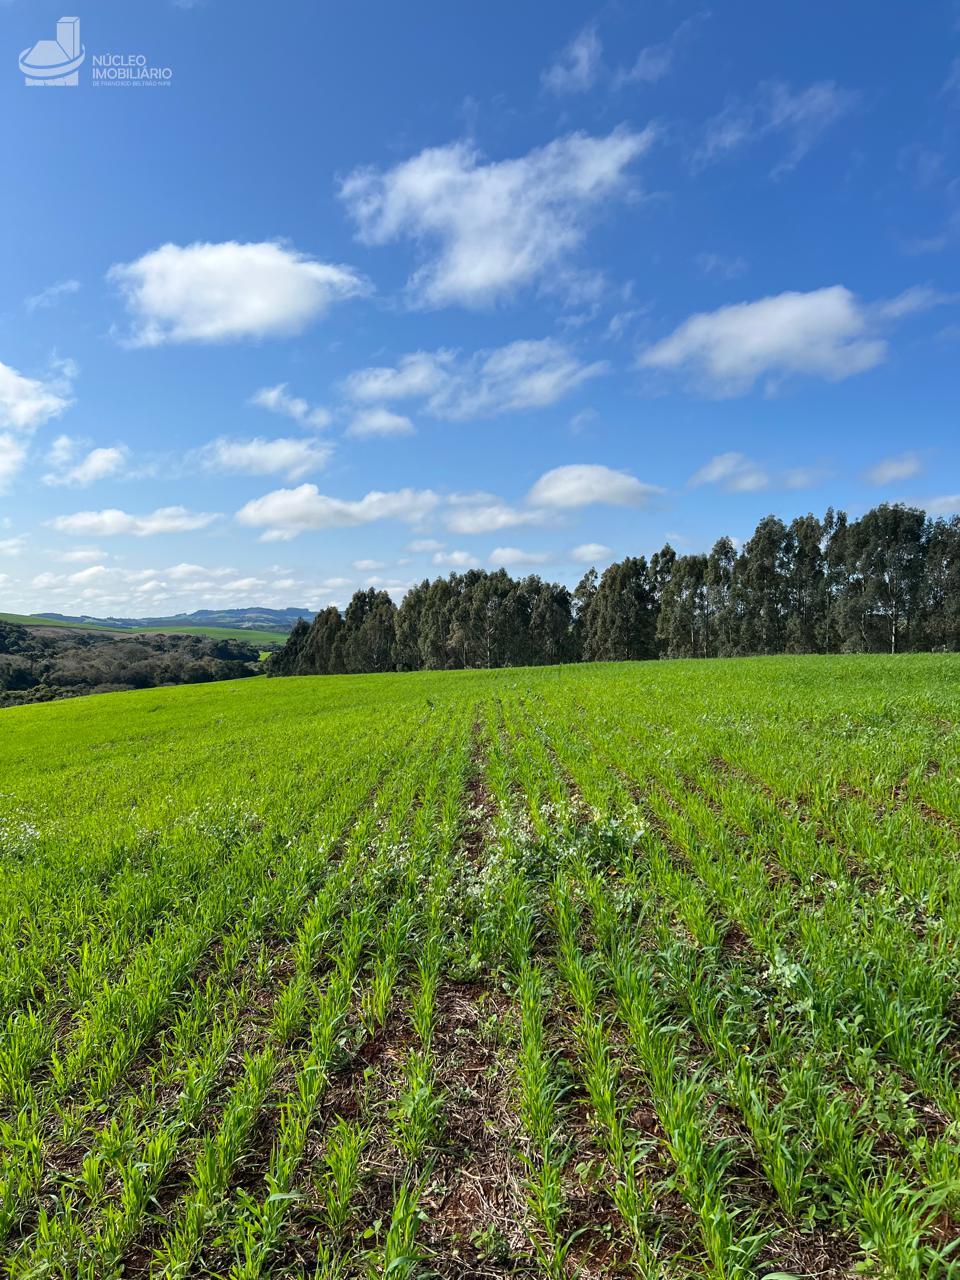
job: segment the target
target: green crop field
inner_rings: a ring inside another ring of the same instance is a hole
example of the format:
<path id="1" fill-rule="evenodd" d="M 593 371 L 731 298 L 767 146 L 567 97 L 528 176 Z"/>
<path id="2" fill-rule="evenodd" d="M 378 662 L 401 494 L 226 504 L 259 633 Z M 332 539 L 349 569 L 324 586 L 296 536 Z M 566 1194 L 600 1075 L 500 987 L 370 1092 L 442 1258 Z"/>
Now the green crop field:
<path id="1" fill-rule="evenodd" d="M 146 627 L 119 633 L 132 635 L 141 634 L 196 635 L 208 636 L 214 639 L 233 639 L 247 643 L 256 648 L 267 645 L 284 645 L 289 633 L 241 628 L 208 627 L 200 626 L 169 626 L 167 627 Z"/>
<path id="2" fill-rule="evenodd" d="M 960 659 L 925 656 L 780 658 L 234 682 L 84 698 L 0 712 L 0 1000 L 0 1275 L 91 1280 L 131 1277 L 642 1277 L 653 1280 L 871 1276 L 931 1280 L 960 1271 Z"/>

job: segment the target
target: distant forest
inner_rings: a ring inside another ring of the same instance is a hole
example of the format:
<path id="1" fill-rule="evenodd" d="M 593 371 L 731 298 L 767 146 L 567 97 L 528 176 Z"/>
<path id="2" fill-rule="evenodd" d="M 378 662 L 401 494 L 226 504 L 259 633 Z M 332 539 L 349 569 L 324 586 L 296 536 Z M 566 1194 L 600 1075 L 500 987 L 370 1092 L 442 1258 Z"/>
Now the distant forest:
<path id="1" fill-rule="evenodd" d="M 763 519 L 739 551 L 730 537 L 720 537 L 709 554 L 680 555 L 668 544 L 648 559 L 641 555 L 586 573 L 574 591 L 532 575 L 516 580 L 504 572 L 470 571 L 420 583 L 409 591 L 398 607 L 387 593 L 370 589 L 356 592 L 342 615 L 335 606 L 295 625 L 285 646 L 268 660 L 269 675 L 325 674 L 550 664 L 572 662 L 802 653 L 890 653 L 960 649 L 960 518 L 930 519 L 920 509 L 883 504 L 854 521 L 830 508 L 821 520 L 810 513 L 787 524 L 773 515 Z"/>
<path id="2" fill-rule="evenodd" d="M 0 621 L 0 707 L 88 694 L 236 678 L 259 674 L 259 652 L 247 643 L 190 635 L 133 635 L 63 629 L 44 632 Z"/>

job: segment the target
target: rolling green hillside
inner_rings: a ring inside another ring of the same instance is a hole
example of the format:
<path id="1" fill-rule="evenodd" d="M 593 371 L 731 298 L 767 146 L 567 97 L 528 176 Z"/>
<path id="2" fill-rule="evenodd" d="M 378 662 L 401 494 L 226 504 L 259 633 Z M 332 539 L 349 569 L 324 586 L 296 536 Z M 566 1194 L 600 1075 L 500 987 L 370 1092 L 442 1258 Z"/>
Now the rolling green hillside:
<path id="1" fill-rule="evenodd" d="M 53 627 L 71 630 L 88 630 L 109 631 L 112 629 L 99 624 L 75 623 L 52 619 L 41 618 L 35 615 L 22 615 L 4 612 L 0 614 L 0 621 L 32 627 Z"/>
<path id="2" fill-rule="evenodd" d="M 799 657 L 239 681 L 112 694 L 0 711 L 0 1093 L 0 1249 L 5 1276 L 135 1277 L 625 1277 L 947 1277 L 960 1219 L 960 947 L 960 659 L 949 654 L 899 657 Z"/>
<path id="3" fill-rule="evenodd" d="M 76 623 L 30 615 L 0 613 L 0 621 L 15 623 L 34 628 L 42 627 L 84 631 L 94 630 L 124 637 L 139 634 L 171 634 L 202 635 L 217 639 L 236 639 L 257 646 L 282 645 L 287 639 L 287 632 L 248 629 L 195 626 L 150 626 L 122 629 L 94 623 Z"/>

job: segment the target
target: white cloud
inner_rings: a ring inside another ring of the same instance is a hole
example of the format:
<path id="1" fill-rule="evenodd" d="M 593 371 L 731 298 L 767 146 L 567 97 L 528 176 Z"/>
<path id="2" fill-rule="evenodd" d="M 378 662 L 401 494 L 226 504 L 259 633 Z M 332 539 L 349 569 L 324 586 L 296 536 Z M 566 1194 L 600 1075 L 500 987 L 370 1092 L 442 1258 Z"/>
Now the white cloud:
<path id="1" fill-rule="evenodd" d="M 788 152 L 772 171 L 772 176 L 778 177 L 794 169 L 830 127 L 854 109 L 859 101 L 858 94 L 838 87 L 834 81 L 821 81 L 795 92 L 784 82 L 764 82 L 750 101 L 731 101 L 719 114 L 708 121 L 703 142 L 693 156 L 694 167 L 700 167 L 712 163 L 748 143 L 773 134 L 783 135 L 788 140 Z"/>
<path id="2" fill-rule="evenodd" d="M 600 416 L 596 410 L 592 408 L 588 408 L 578 412 L 571 417 L 569 425 L 570 429 L 573 434 L 578 434 L 598 420 Z"/>
<path id="3" fill-rule="evenodd" d="M 444 522 L 452 532 L 463 534 L 477 534 L 495 532 L 507 528 L 542 523 L 545 517 L 543 512 L 536 510 L 526 510 L 515 508 L 488 494 L 471 494 L 453 495 L 450 500 L 450 508 L 445 515 Z"/>
<path id="4" fill-rule="evenodd" d="M 431 415 L 442 420 L 460 421 L 549 406 L 572 392 L 586 381 L 608 371 L 606 362 L 583 363 L 565 344 L 550 338 L 539 340 L 519 340 L 499 348 L 482 350 L 465 359 L 454 351 L 418 352 L 402 356 L 395 366 L 372 367 L 356 371 L 345 380 L 344 389 L 349 398 L 361 403 L 419 399 Z"/>
<path id="5" fill-rule="evenodd" d="M 51 600 L 63 601 L 61 607 L 84 613 L 133 613 L 156 612 L 174 612 L 168 603 L 175 600 L 177 609 L 244 603 L 238 597 L 259 597 L 255 603 L 282 606 L 290 602 L 278 593 L 298 584 L 292 580 L 238 575 L 235 569 L 225 567 L 208 569 L 198 565 L 184 563 L 166 568 L 145 567 L 134 569 L 99 562 L 66 574 L 46 572 L 33 577 L 32 587 L 43 594 L 43 607 L 51 608 Z M 131 608 L 131 598 L 136 600 L 136 608 Z"/>
<path id="6" fill-rule="evenodd" d="M 381 406 L 376 406 L 369 409 L 362 410 L 355 415 L 348 427 L 346 434 L 351 437 L 358 438 L 407 436 L 415 433 L 414 425 L 409 418 Z"/>
<path id="7" fill-rule="evenodd" d="M 946 78 L 941 88 L 941 94 L 952 97 L 958 102 L 960 102 L 960 57 L 956 57 L 952 61 Z"/>
<path id="8" fill-rule="evenodd" d="M 192 532 L 206 528 L 219 518 L 216 514 L 191 512 L 181 506 L 170 506 L 142 516 L 129 514 L 119 509 L 107 509 L 99 511 L 86 511 L 57 517 L 47 523 L 57 531 L 74 536 L 109 536 L 126 535 L 142 537 L 173 533 Z"/>
<path id="9" fill-rule="evenodd" d="M 449 552 L 437 552 L 433 557 L 433 563 L 438 566 L 445 566 L 457 568 L 463 568 L 478 567 L 479 561 L 470 553 L 464 550 L 456 550 Z"/>
<path id="10" fill-rule="evenodd" d="M 787 292 L 748 303 L 736 304 L 690 317 L 667 337 L 640 354 L 640 367 L 692 372 L 710 393 L 721 396 L 747 393 L 761 376 L 777 379 L 797 373 L 838 381 L 874 367 L 886 357 L 887 342 L 871 333 L 869 313 L 849 290 L 838 285 L 805 293 Z"/>
<path id="11" fill-rule="evenodd" d="M 48 464 L 59 469 L 68 467 L 75 456 L 80 443 L 67 434 L 61 434 L 54 439 L 47 453 L 47 460 Z"/>
<path id="12" fill-rule="evenodd" d="M 960 494 L 933 497 L 923 504 L 927 512 L 934 516 L 948 516 L 960 514 Z"/>
<path id="13" fill-rule="evenodd" d="M 58 554 L 57 559 L 64 563 L 87 563 L 100 561 L 108 557 L 97 547 L 83 547 L 74 549 Z"/>
<path id="14" fill-rule="evenodd" d="M 883 459 L 865 471 L 864 478 L 872 485 L 883 486 L 918 475 L 922 468 L 920 456 L 912 451 L 903 454 Z"/>
<path id="15" fill-rule="evenodd" d="M 928 285 L 918 285 L 907 289 L 895 297 L 879 303 L 875 309 L 880 318 L 886 320 L 895 320 L 926 311 L 939 306 L 953 304 L 960 295 L 943 293 Z"/>
<path id="16" fill-rule="evenodd" d="M 72 362 L 66 361 L 56 366 L 56 372 L 45 381 L 26 377 L 0 361 L 0 428 L 31 432 L 60 416 L 72 404 L 70 385 L 76 370 Z"/>
<path id="17" fill-rule="evenodd" d="M 709 11 L 703 10 L 682 21 L 668 40 L 642 48 L 631 67 L 619 69 L 614 76 L 613 83 L 615 90 L 633 84 L 651 85 L 659 82 L 672 70 L 677 52 L 681 44 L 700 24 L 710 16 Z"/>
<path id="18" fill-rule="evenodd" d="M 433 539 L 418 539 L 407 544 L 407 550 L 416 553 L 425 553 L 443 550 L 443 543 Z"/>
<path id="19" fill-rule="evenodd" d="M 311 440 L 289 438 L 238 440 L 220 437 L 198 451 L 199 460 L 206 470 L 217 473 L 256 475 L 280 475 L 294 481 L 325 467 L 332 453 L 331 445 Z"/>
<path id="20" fill-rule="evenodd" d="M 518 566 L 530 566 L 546 563 L 550 558 L 548 553 L 528 551 L 514 547 L 497 547 L 490 553 L 489 560 L 491 564 L 508 568 Z"/>
<path id="21" fill-rule="evenodd" d="M 305 427 L 319 430 L 328 426 L 332 419 L 331 414 L 325 408 L 317 406 L 312 407 L 305 399 L 288 394 L 286 382 L 275 386 L 262 388 L 255 392 L 250 399 L 251 404 L 292 419 Z"/>
<path id="22" fill-rule="evenodd" d="M 639 133 L 622 126 L 603 138 L 573 133 L 516 159 L 485 163 L 476 148 L 465 142 L 427 149 L 387 171 L 356 169 L 341 185 L 341 195 L 365 243 L 379 245 L 405 239 L 436 248 L 409 281 L 410 296 L 419 305 L 434 307 L 457 303 L 472 307 L 485 307 L 525 286 L 541 283 L 555 287 L 558 274 L 584 239 L 591 216 L 627 190 L 627 167 L 650 148 L 655 136 L 651 127 Z"/>
<path id="23" fill-rule="evenodd" d="M 643 48 L 634 63 L 630 68 L 619 73 L 616 78 L 617 87 L 631 83 L 654 84 L 667 75 L 672 68 L 674 56 L 672 44 L 665 42 Z"/>
<path id="24" fill-rule="evenodd" d="M 375 559 L 360 559 L 353 562 L 353 568 L 361 572 L 375 572 L 383 569 L 387 567 L 386 563 Z"/>
<path id="25" fill-rule="evenodd" d="M 344 388 L 350 398 L 363 402 L 414 398 L 428 399 L 445 387 L 450 376 L 449 369 L 457 360 L 456 352 L 441 349 L 436 352 L 418 352 L 402 356 L 396 366 L 367 367 L 350 374 L 345 381 Z"/>
<path id="26" fill-rule="evenodd" d="M 4 539 L 0 539 L 0 555 L 14 557 L 20 555 L 27 541 L 26 535 L 21 534 L 14 537 Z"/>
<path id="27" fill-rule="evenodd" d="M 6 492 L 22 466 L 27 456 L 27 449 L 22 439 L 10 432 L 0 432 L 0 492 Z"/>
<path id="28" fill-rule="evenodd" d="M 231 574 L 231 570 L 210 571 L 199 565 L 186 562 L 169 567 L 165 572 L 165 576 L 177 581 L 188 581 L 200 577 L 205 577 L 214 572 L 218 572 L 222 574 Z"/>
<path id="29" fill-rule="evenodd" d="M 78 585 L 86 585 L 93 581 L 101 578 L 110 572 L 108 568 L 101 564 L 95 564 L 85 569 L 73 573 L 69 575 L 68 580 L 71 584 Z"/>
<path id="30" fill-rule="evenodd" d="M 23 304 L 30 311 L 54 306 L 63 298 L 77 292 L 81 287 L 80 282 L 74 279 L 68 279 L 45 288 L 36 294 L 26 297 Z"/>
<path id="31" fill-rule="evenodd" d="M 732 257 L 715 253 L 702 253 L 697 255 L 695 260 L 699 269 L 704 275 L 717 277 L 726 280 L 732 280 L 744 274 L 748 268 L 746 261 L 740 256 Z"/>
<path id="32" fill-rule="evenodd" d="M 224 589 L 232 593 L 247 593 L 257 590 L 267 585 L 264 579 L 253 577 L 246 577 L 242 578 L 237 578 L 225 584 Z"/>
<path id="33" fill-rule="evenodd" d="M 688 482 L 690 487 L 697 487 L 708 484 L 716 484 L 730 492 L 755 492 L 767 488 L 770 482 L 770 477 L 762 468 L 741 453 L 730 451 L 714 457 L 693 475 Z"/>
<path id="34" fill-rule="evenodd" d="M 527 498 L 533 504 L 546 507 L 568 509 L 594 504 L 640 507 L 645 505 L 655 496 L 663 493 L 663 488 L 643 482 L 630 474 L 600 465 L 579 464 L 558 467 L 547 472 L 534 484 Z"/>
<path id="35" fill-rule="evenodd" d="M 612 549 L 601 543 L 584 543 L 573 548 L 570 553 L 570 558 L 576 563 L 591 564 L 609 561 L 613 555 Z"/>
<path id="36" fill-rule="evenodd" d="M 558 95 L 585 92 L 595 84 L 602 68 L 602 45 L 594 27 L 586 27 L 568 44 L 556 62 L 541 75 L 541 82 L 546 89 Z"/>
<path id="37" fill-rule="evenodd" d="M 815 487 L 821 483 L 830 476 L 830 472 L 818 467 L 797 467 L 789 469 L 783 473 L 782 482 L 787 489 L 794 490 L 801 490 Z"/>
<path id="38" fill-rule="evenodd" d="M 431 490 L 404 489 L 394 492 L 372 491 L 359 500 L 351 501 L 321 495 L 314 484 L 304 484 L 294 489 L 279 489 L 246 503 L 235 515 L 239 523 L 249 527 L 265 528 L 264 541 L 286 541 L 303 531 L 357 526 L 385 519 L 398 519 L 415 524 L 432 512 L 440 500 Z"/>
<path id="39" fill-rule="evenodd" d="M 63 434 L 55 440 L 48 454 L 48 463 L 54 469 L 43 476 L 43 483 L 50 486 L 85 487 L 100 480 L 119 474 L 127 466 L 129 454 L 125 446 L 105 447 L 94 448 L 78 458 L 81 443 Z"/>
<path id="40" fill-rule="evenodd" d="M 760 464 L 737 451 L 728 451 L 712 458 L 690 477 L 687 486 L 693 488 L 709 484 L 718 486 L 729 493 L 750 493 L 762 491 L 772 487 L 791 490 L 801 490 L 815 487 L 823 482 L 831 474 L 821 468 L 813 466 L 799 466 L 773 474 Z"/>
<path id="41" fill-rule="evenodd" d="M 135 323 L 131 344 L 145 346 L 185 342 L 218 342 L 298 333 L 336 302 L 369 291 L 365 282 L 350 267 L 320 262 L 276 242 L 165 244 L 131 263 L 113 265 L 107 275 L 121 290 Z"/>

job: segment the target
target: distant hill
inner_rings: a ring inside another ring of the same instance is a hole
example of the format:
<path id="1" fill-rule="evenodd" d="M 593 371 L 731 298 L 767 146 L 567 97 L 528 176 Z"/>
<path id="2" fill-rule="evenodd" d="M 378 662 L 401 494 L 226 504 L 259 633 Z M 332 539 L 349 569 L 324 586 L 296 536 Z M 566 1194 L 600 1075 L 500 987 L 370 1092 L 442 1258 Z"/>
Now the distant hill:
<path id="1" fill-rule="evenodd" d="M 315 613 L 305 608 L 272 609 L 264 607 L 218 610 L 198 610 L 188 614 L 183 613 L 171 616 L 131 618 L 113 617 L 102 618 L 89 615 L 68 615 L 52 612 L 36 614 L 33 618 L 67 625 L 105 627 L 124 630 L 173 629 L 180 627 L 228 628 L 238 630 L 288 632 L 300 617 L 311 622 Z"/>
<path id="2" fill-rule="evenodd" d="M 261 633 L 211 628 L 206 634 L 158 634 L 146 628 L 137 633 L 126 629 L 85 627 L 50 619 L 28 626 L 6 622 L 0 614 L 0 708 L 95 693 L 122 691 L 252 677 L 261 673 L 258 643 L 248 638 Z"/>

